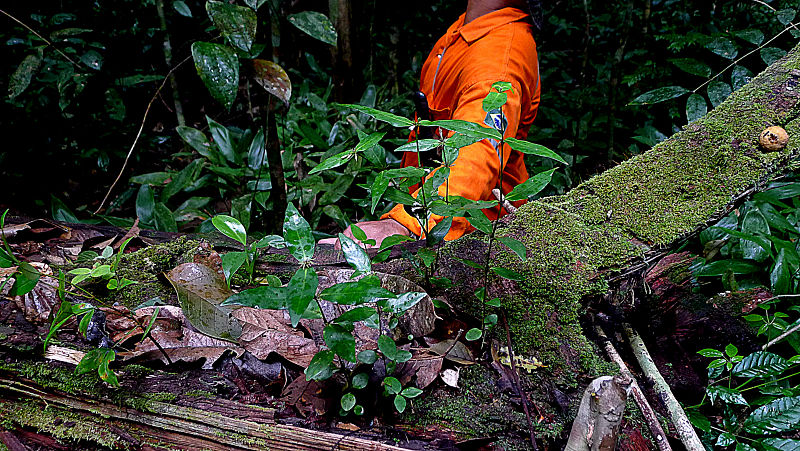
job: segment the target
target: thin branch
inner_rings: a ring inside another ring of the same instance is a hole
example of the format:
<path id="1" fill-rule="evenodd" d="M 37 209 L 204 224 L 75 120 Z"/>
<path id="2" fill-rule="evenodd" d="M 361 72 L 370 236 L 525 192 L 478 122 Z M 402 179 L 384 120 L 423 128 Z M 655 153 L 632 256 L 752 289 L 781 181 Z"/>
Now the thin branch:
<path id="1" fill-rule="evenodd" d="M 40 39 L 44 41 L 47 45 L 51 47 L 69 62 L 78 68 L 81 68 L 81 66 L 62 51 L 51 41 L 46 38 L 40 34 L 32 28 L 15 17 L 0 8 L 0 12 L 26 29 Z"/>
<path id="2" fill-rule="evenodd" d="M 167 73 L 162 82 L 148 103 L 138 131 L 132 144 L 127 154 L 122 167 L 119 173 L 105 195 L 100 205 L 93 213 L 96 215 L 101 211 L 114 188 L 121 178 L 126 168 L 141 135 L 151 108 L 155 100 L 159 95 L 161 91 L 164 87 L 172 74 L 185 63 L 191 59 L 191 56 L 189 56 L 175 66 Z"/>
<path id="3" fill-rule="evenodd" d="M 800 320 L 794 326 L 788 329 L 778 336 L 770 341 L 762 347 L 762 350 L 766 350 L 773 345 L 779 342 L 793 333 L 800 330 Z"/>
<path id="4" fill-rule="evenodd" d="M 536 442 L 536 438 L 530 413 L 528 406 L 527 396 L 523 388 L 516 365 L 512 346 L 512 342 L 508 322 L 505 314 L 505 310 L 501 308 L 501 312 L 505 329 L 509 357 L 513 375 L 514 382 L 517 387 L 529 429 L 531 445 L 534 451 L 538 451 L 538 447 Z"/>

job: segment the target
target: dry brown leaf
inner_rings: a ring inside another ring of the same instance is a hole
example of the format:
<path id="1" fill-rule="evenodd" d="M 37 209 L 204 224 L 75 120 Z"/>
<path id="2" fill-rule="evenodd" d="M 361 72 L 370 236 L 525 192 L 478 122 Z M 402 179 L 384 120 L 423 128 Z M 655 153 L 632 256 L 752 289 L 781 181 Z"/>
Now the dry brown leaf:
<path id="1" fill-rule="evenodd" d="M 58 281 L 52 277 L 53 273 L 52 269 L 46 263 L 32 262 L 31 264 L 41 275 L 37 285 L 28 293 L 22 296 L 16 296 L 14 300 L 18 308 L 23 311 L 25 317 L 29 322 L 42 324 L 47 323 L 53 309 L 56 305 L 60 305 L 60 301 L 57 294 Z"/>
<path id="2" fill-rule="evenodd" d="M 415 376 L 416 380 L 415 387 L 423 389 L 435 381 L 441 372 L 444 359 L 443 357 L 427 356 L 417 355 L 403 365 L 399 373 L 398 379 L 402 382 L 405 387 Z"/>
<path id="3" fill-rule="evenodd" d="M 145 307 L 134 312 L 138 320 L 144 324 L 149 324 L 151 315 L 158 309 L 159 315 L 152 328 L 150 334 L 169 356 L 169 361 L 150 338 L 138 342 L 133 351 L 117 354 L 124 360 L 136 359 L 141 360 L 160 360 L 165 363 L 181 361 L 192 362 L 204 359 L 203 369 L 211 369 L 214 363 L 227 352 L 232 350 L 238 357 L 244 352 L 242 348 L 231 342 L 211 337 L 196 331 L 186 319 L 181 309 L 174 307 Z"/>
<path id="4" fill-rule="evenodd" d="M 434 353 L 454 362 L 465 365 L 470 365 L 476 363 L 474 358 L 468 348 L 462 342 L 451 339 L 447 339 L 431 345 L 430 350 Z"/>
<path id="5" fill-rule="evenodd" d="M 333 399 L 325 388 L 327 381 L 305 381 L 305 375 L 301 374 L 288 385 L 283 391 L 281 400 L 296 408 L 301 415 L 305 416 L 309 416 L 310 414 L 323 415 L 329 411 L 333 403 Z"/>
<path id="6" fill-rule="evenodd" d="M 284 311 L 259 309 L 243 307 L 234 311 L 233 316 L 242 323 L 242 334 L 239 338 L 239 344 L 257 358 L 262 360 L 267 359 L 270 353 L 274 352 L 291 362 L 305 368 L 319 349 L 314 340 L 305 337 L 301 331 L 292 328 L 290 323 L 286 317 Z"/>

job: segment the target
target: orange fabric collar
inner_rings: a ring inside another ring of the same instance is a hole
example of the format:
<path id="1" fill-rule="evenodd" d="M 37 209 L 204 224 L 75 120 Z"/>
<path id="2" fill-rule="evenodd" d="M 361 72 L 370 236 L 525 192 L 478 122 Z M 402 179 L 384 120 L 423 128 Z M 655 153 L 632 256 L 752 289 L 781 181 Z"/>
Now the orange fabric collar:
<path id="1" fill-rule="evenodd" d="M 508 7 L 481 16 L 472 21 L 464 26 L 465 14 L 462 14 L 451 29 L 453 34 L 457 32 L 470 44 L 486 35 L 492 30 L 498 27 L 527 18 L 528 14 L 516 8 Z"/>

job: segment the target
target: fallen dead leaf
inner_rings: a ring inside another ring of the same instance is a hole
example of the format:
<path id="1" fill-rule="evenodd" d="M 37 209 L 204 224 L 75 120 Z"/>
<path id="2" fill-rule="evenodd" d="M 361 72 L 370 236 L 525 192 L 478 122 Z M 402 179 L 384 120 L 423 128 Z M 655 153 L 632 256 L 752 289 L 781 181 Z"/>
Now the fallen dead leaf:
<path id="1" fill-rule="evenodd" d="M 441 374 L 441 378 L 445 384 L 454 388 L 458 388 L 459 373 L 459 369 L 445 369 Z"/>
<path id="2" fill-rule="evenodd" d="M 296 408 L 300 414 L 307 417 L 312 414 L 323 415 L 329 411 L 333 403 L 333 397 L 329 396 L 329 392 L 325 389 L 328 381 L 305 381 L 305 375 L 301 374 L 288 385 L 283 391 L 281 400 Z"/>
<path id="3" fill-rule="evenodd" d="M 60 301 L 57 294 L 58 281 L 52 277 L 53 272 L 48 264 L 36 262 L 30 263 L 41 275 L 35 287 L 29 292 L 22 296 L 16 296 L 14 300 L 18 308 L 23 311 L 25 317 L 28 322 L 42 324 L 47 322 L 53 309 L 56 305 L 60 305 Z"/>
<path id="4" fill-rule="evenodd" d="M 447 339 L 430 345 L 430 350 L 434 353 L 454 362 L 465 365 L 470 365 L 476 363 L 474 358 L 469 350 L 464 343 L 451 339 Z"/>
<path id="5" fill-rule="evenodd" d="M 272 353 L 276 353 L 288 361 L 305 368 L 319 349 L 314 340 L 305 337 L 301 331 L 292 328 L 288 319 L 284 316 L 286 312 L 275 310 L 265 310 L 246 307 L 242 307 L 233 312 L 233 316 L 242 323 L 242 334 L 239 338 L 239 345 L 259 359 L 264 360 Z"/>

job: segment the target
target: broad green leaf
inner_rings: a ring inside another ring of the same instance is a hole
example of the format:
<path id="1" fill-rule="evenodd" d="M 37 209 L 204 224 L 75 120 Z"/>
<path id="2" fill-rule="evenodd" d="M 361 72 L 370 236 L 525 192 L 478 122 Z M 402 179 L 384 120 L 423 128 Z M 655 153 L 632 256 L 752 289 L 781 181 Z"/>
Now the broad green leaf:
<path id="1" fill-rule="evenodd" d="M 742 222 L 741 231 L 744 234 L 759 236 L 770 235 L 770 230 L 767 221 L 763 214 L 758 209 L 751 209 L 745 216 Z M 770 256 L 770 245 L 764 246 L 765 243 L 759 243 L 748 240 L 742 240 L 740 243 L 744 258 L 762 262 Z"/>
<path id="2" fill-rule="evenodd" d="M 719 357 L 723 357 L 723 353 L 720 351 L 715 349 L 709 348 L 704 348 L 706 349 L 702 349 L 697 353 L 699 354 L 706 357 L 712 358 Z"/>
<path id="3" fill-rule="evenodd" d="M 268 286 L 260 286 L 239 292 L 228 297 L 221 305 L 238 305 L 263 309 L 270 309 L 279 310 L 288 308 L 288 289 L 279 285 L 276 286 L 270 285 Z"/>
<path id="4" fill-rule="evenodd" d="M 758 377 L 763 378 L 773 376 L 778 376 L 791 365 L 785 359 L 773 353 L 761 351 L 757 351 L 747 356 L 732 368 L 732 375 L 740 377 Z"/>
<path id="5" fill-rule="evenodd" d="M 555 169 L 556 168 L 541 172 L 530 178 L 521 184 L 518 185 L 504 198 L 509 201 L 526 200 L 542 191 L 551 181 Z"/>
<path id="6" fill-rule="evenodd" d="M 34 289 L 38 282 L 40 277 L 40 272 L 28 262 L 19 262 L 17 271 L 14 274 L 14 283 L 11 287 L 8 295 L 12 297 L 25 295 Z"/>
<path id="7" fill-rule="evenodd" d="M 364 248 L 345 235 L 341 233 L 338 236 L 345 259 L 353 268 L 360 272 L 371 272 L 371 265 L 370 258 Z"/>
<path id="8" fill-rule="evenodd" d="M 720 276 L 724 275 L 729 271 L 735 274 L 748 274 L 760 271 L 762 270 L 761 266 L 756 263 L 742 260 L 731 259 L 729 260 L 722 260 L 706 264 L 697 270 L 695 276 Z"/>
<path id="9" fill-rule="evenodd" d="M 219 305 L 224 301 L 229 298 L 232 294 L 221 274 L 209 267 L 198 263 L 184 263 L 166 273 L 166 277 L 176 291 L 180 306 L 186 317 L 197 330 L 207 335 L 226 340 L 235 340 L 242 334 L 242 326 L 231 314 L 233 309 Z"/>
<path id="10" fill-rule="evenodd" d="M 730 95 L 732 91 L 731 87 L 727 83 L 720 81 L 715 80 L 715 81 L 710 82 L 707 88 L 708 97 L 713 107 L 716 107 L 720 104 Z"/>
<path id="11" fill-rule="evenodd" d="M 731 60 L 735 58 L 739 54 L 733 42 L 728 39 L 722 37 L 718 37 L 706 44 L 705 47 L 709 50 L 718 55 Z"/>
<path id="12" fill-rule="evenodd" d="M 53 195 L 51 195 L 51 215 L 54 220 L 66 222 L 71 223 L 79 223 L 80 221 L 72 211 L 59 199 Z"/>
<path id="13" fill-rule="evenodd" d="M 375 210 L 383 195 L 388 187 L 390 183 L 390 179 L 385 176 L 384 172 L 379 172 L 375 178 L 372 185 L 370 190 L 371 194 L 371 213 L 374 214 Z"/>
<path id="14" fill-rule="evenodd" d="M 155 228 L 160 231 L 173 232 L 177 232 L 177 224 L 175 220 L 174 215 L 170 209 L 162 202 L 156 202 L 154 210 L 154 216 L 153 216 Z"/>
<path id="15" fill-rule="evenodd" d="M 188 164 L 187 166 L 178 172 L 173 174 L 170 182 L 165 186 L 160 195 L 160 200 L 166 203 L 174 195 L 178 193 L 188 186 L 193 180 L 197 173 L 199 168 L 203 163 L 202 159 L 197 159 Z"/>
<path id="16" fill-rule="evenodd" d="M 246 259 L 246 252 L 227 252 L 221 256 L 223 272 L 228 285 L 230 286 L 232 276 L 233 276 L 244 263 Z"/>
<path id="17" fill-rule="evenodd" d="M 437 223 L 427 234 L 427 236 L 434 244 L 442 242 L 447 234 L 450 230 L 452 226 L 453 218 L 448 216 Z"/>
<path id="18" fill-rule="evenodd" d="M 353 376 L 352 381 L 352 387 L 356 390 L 365 388 L 368 384 L 369 380 L 369 374 L 361 372 Z"/>
<path id="19" fill-rule="evenodd" d="M 386 377 L 383 382 L 386 392 L 390 394 L 399 394 L 402 389 L 402 384 L 397 378 L 393 377 Z"/>
<path id="20" fill-rule="evenodd" d="M 257 20 L 256 14 L 251 8 L 233 5 L 226 2 L 208 0 L 206 3 L 206 9 L 209 17 L 215 26 L 222 34 L 231 45 L 245 52 L 250 52 L 256 34 Z"/>
<path id="21" fill-rule="evenodd" d="M 227 46 L 211 43 L 198 41 L 193 43 L 191 48 L 196 71 L 213 97 L 227 109 L 231 108 L 236 97 L 239 81 L 239 63 L 235 52 Z"/>
<path id="22" fill-rule="evenodd" d="M 712 75 L 712 70 L 708 65 L 692 58 L 676 58 L 668 60 L 673 64 L 685 72 L 702 77 L 707 78 Z"/>
<path id="23" fill-rule="evenodd" d="M 394 246 L 400 243 L 410 241 L 414 241 L 414 239 L 408 236 L 400 235 L 392 235 L 385 238 L 380 244 L 379 250 L 384 250 Z"/>
<path id="24" fill-rule="evenodd" d="M 767 438 L 761 442 L 779 451 L 796 451 L 800 450 L 800 440 L 795 439 L 775 438 Z"/>
<path id="25" fill-rule="evenodd" d="M 176 0 L 171 3 L 176 12 L 185 17 L 192 17 L 192 13 L 190 9 L 183 0 Z"/>
<path id="26" fill-rule="evenodd" d="M 313 258 L 315 247 L 315 243 L 311 228 L 306 220 L 300 214 L 294 205 L 290 203 L 287 207 L 283 228 L 284 234 L 284 239 L 290 252 L 298 261 L 303 262 L 309 261 Z"/>
<path id="27" fill-rule="evenodd" d="M 404 389 L 403 389 L 400 394 L 405 397 L 408 398 L 415 398 L 422 394 L 424 392 L 420 389 L 415 387 L 408 387 Z"/>
<path id="28" fill-rule="evenodd" d="M 143 185 L 139 188 L 136 200 L 136 212 L 140 221 L 144 224 L 154 225 L 155 209 L 155 202 L 154 195 L 149 185 Z"/>
<path id="29" fill-rule="evenodd" d="M 373 350 L 365 350 L 359 352 L 357 356 L 358 361 L 365 364 L 370 365 L 376 362 L 378 357 L 377 353 Z"/>
<path id="30" fill-rule="evenodd" d="M 409 119 L 373 108 L 366 106 L 351 104 L 334 104 L 335 107 L 340 108 L 347 108 L 355 110 L 370 116 L 380 121 L 385 122 L 395 127 L 399 127 L 408 128 L 413 126 L 414 122 Z"/>
<path id="31" fill-rule="evenodd" d="M 706 390 L 710 400 L 713 404 L 718 399 L 727 404 L 748 405 L 747 402 L 739 391 L 734 389 L 728 388 L 723 386 L 715 385 L 707 388 Z"/>
<path id="32" fill-rule="evenodd" d="M 506 268 L 498 267 L 491 267 L 490 269 L 496 274 L 503 278 L 510 280 L 519 281 L 525 280 L 524 279 L 523 275 L 515 271 Z"/>
<path id="33" fill-rule="evenodd" d="M 798 424 L 800 424 L 800 396 L 780 398 L 758 408 L 751 413 L 744 423 L 744 427 L 745 431 L 756 434 L 760 434 L 775 433 L 796 430 Z"/>
<path id="34" fill-rule="evenodd" d="M 289 15 L 288 18 L 289 22 L 305 33 L 321 41 L 333 46 L 337 46 L 337 33 L 327 16 L 321 13 L 313 11 L 305 11 L 300 13 Z"/>
<path id="35" fill-rule="evenodd" d="M 346 412 L 352 410 L 356 403 L 356 397 L 351 393 L 347 393 L 342 396 L 340 402 L 341 408 Z M 363 374 L 365 373 L 360 373 Z"/>
<path id="36" fill-rule="evenodd" d="M 329 378 L 333 373 L 335 369 L 333 362 L 335 356 L 334 352 L 328 350 L 324 350 L 316 353 L 309 364 L 309 365 L 304 371 L 307 381 L 316 380 L 324 380 Z"/>
<path id="37" fill-rule="evenodd" d="M 73 305 L 69 301 L 63 300 L 60 305 L 50 325 L 50 329 L 43 342 L 45 351 L 50 340 L 60 328 L 63 324 L 75 315 L 73 312 Z"/>
<path id="38" fill-rule="evenodd" d="M 717 229 L 725 232 L 725 235 L 721 235 L 723 236 L 728 235 L 739 238 L 741 240 L 746 241 L 755 245 L 760 248 L 769 255 L 771 250 L 771 246 L 770 241 L 762 236 L 757 236 L 741 232 L 734 229 L 728 229 L 715 226 L 710 229 Z M 750 258 L 746 253 L 744 258 Z"/>
<path id="39" fill-rule="evenodd" d="M 735 36 L 740 38 L 754 45 L 760 45 L 763 41 L 765 36 L 764 36 L 763 32 L 757 29 L 749 29 L 747 30 L 737 31 L 733 33 Z"/>
<path id="40" fill-rule="evenodd" d="M 761 49 L 760 54 L 763 62 L 768 66 L 773 64 L 784 56 L 788 53 L 783 49 L 772 47 L 768 47 Z"/>
<path id="41" fill-rule="evenodd" d="M 481 338 L 483 334 L 482 330 L 478 328 L 470 328 L 465 335 L 465 339 L 468 341 L 475 341 Z"/>
<path id="42" fill-rule="evenodd" d="M 410 352 L 398 349 L 394 340 L 386 335 L 382 335 L 377 339 L 378 349 L 389 359 L 398 363 L 403 363 L 409 360 L 412 356 Z"/>
<path id="43" fill-rule="evenodd" d="M 131 177 L 130 182 L 138 184 L 163 185 L 170 178 L 170 174 L 166 172 L 152 172 L 138 175 Z"/>
<path id="44" fill-rule="evenodd" d="M 346 326 L 351 326 L 355 323 L 367 320 L 374 317 L 377 320 L 378 311 L 374 308 L 365 306 L 363 307 L 357 307 L 347 311 L 336 318 L 333 322 Z"/>
<path id="45" fill-rule="evenodd" d="M 688 122 L 692 122 L 704 116 L 707 112 L 707 103 L 705 99 L 701 95 L 695 94 L 691 94 L 687 100 L 686 113 Z"/>
<path id="46" fill-rule="evenodd" d="M 355 339 L 352 333 L 339 324 L 328 324 L 323 331 L 324 340 L 328 347 L 333 351 L 341 358 L 352 363 L 356 361 L 355 344 Z"/>
<path id="47" fill-rule="evenodd" d="M 328 158 L 313 168 L 309 173 L 309 175 L 313 175 L 326 170 L 335 168 L 343 165 L 350 161 L 355 155 L 352 150 L 348 150 L 339 153 Z"/>
<path id="48" fill-rule="evenodd" d="M 83 64 L 92 69 L 99 71 L 102 67 L 103 61 L 103 57 L 97 51 L 93 50 L 89 50 L 82 55 L 80 59 Z"/>
<path id="49" fill-rule="evenodd" d="M 485 234 L 490 235 L 492 228 L 492 224 L 486 216 L 483 211 L 479 210 L 473 210 L 469 212 L 470 216 L 469 221 L 471 225 Z"/>
<path id="50" fill-rule="evenodd" d="M 107 362 L 115 360 L 115 354 L 113 350 L 108 348 L 96 348 L 87 352 L 83 357 L 75 369 L 75 373 L 79 375 L 88 373 L 97 370 L 100 366 L 102 362 Z"/>
<path id="51" fill-rule="evenodd" d="M 183 140 L 203 156 L 207 158 L 214 163 L 218 164 L 222 162 L 219 158 L 215 150 L 210 142 L 202 131 L 186 126 L 180 126 L 176 128 L 176 130 Z"/>
<path id="52" fill-rule="evenodd" d="M 770 282 L 773 293 L 777 295 L 787 294 L 790 289 L 792 280 L 791 279 L 792 273 L 786 259 L 786 249 L 779 249 L 777 257 L 770 273 Z"/>
<path id="53" fill-rule="evenodd" d="M 506 246 L 514 252 L 522 261 L 526 261 L 526 253 L 527 251 L 525 245 L 520 241 L 510 237 L 496 237 L 497 240 Z"/>
<path id="54" fill-rule="evenodd" d="M 646 105 L 659 103 L 679 97 L 689 92 L 687 89 L 679 86 L 666 86 L 652 90 L 640 95 L 630 102 L 629 105 Z"/>
<path id="55" fill-rule="evenodd" d="M 501 135 L 498 130 L 482 126 L 482 125 L 462 120 L 444 120 L 430 121 L 424 120 L 419 122 L 419 125 L 425 127 L 441 127 L 445 129 L 454 131 L 468 136 L 473 138 L 482 139 L 493 139 L 499 142 L 501 139 Z"/>
<path id="56" fill-rule="evenodd" d="M 126 110 L 124 102 L 121 96 L 117 90 L 113 88 L 108 88 L 105 92 L 105 107 L 109 118 L 120 122 L 124 121 L 126 114 Z"/>
<path id="57" fill-rule="evenodd" d="M 423 152 L 431 150 L 441 146 L 442 142 L 436 139 L 419 139 L 407 143 L 395 149 L 395 152 Z"/>
<path id="58" fill-rule="evenodd" d="M 300 267 L 290 280 L 287 286 L 288 306 L 288 311 L 291 319 L 292 327 L 296 327 L 303 314 L 313 300 L 315 295 L 318 284 L 318 277 L 316 271 L 312 268 L 306 268 Z"/>
<path id="59" fill-rule="evenodd" d="M 320 298 L 342 305 L 357 305 L 370 302 L 375 302 L 381 299 L 390 299 L 396 297 L 393 293 L 381 287 L 381 283 L 379 278 L 375 276 L 367 276 L 353 282 L 344 282 L 336 284 L 321 291 Z"/>
<path id="60" fill-rule="evenodd" d="M 504 92 L 497 92 L 493 91 L 488 93 L 486 97 L 483 99 L 482 106 L 483 110 L 488 113 L 494 110 L 499 110 L 502 106 L 506 104 L 507 100 L 507 94 Z"/>
<path id="61" fill-rule="evenodd" d="M 752 80 L 754 76 L 752 72 L 748 69 L 746 67 L 737 65 L 733 69 L 731 75 L 731 83 L 733 90 L 737 90 L 744 86 Z"/>
<path id="62" fill-rule="evenodd" d="M 266 157 L 266 145 L 265 141 L 264 128 L 260 127 L 252 140 L 248 151 L 247 164 L 250 168 L 257 172 L 261 168 L 265 169 L 269 166 Z M 271 183 L 269 189 L 271 188 Z"/>
<path id="63" fill-rule="evenodd" d="M 227 215 L 217 215 L 212 218 L 212 223 L 217 230 L 224 235 L 237 241 L 246 247 L 246 230 L 239 220 Z"/>
<path id="64" fill-rule="evenodd" d="M 10 99 L 14 99 L 23 92 L 29 85 L 35 73 L 37 72 L 42 61 L 42 57 L 37 53 L 25 57 L 10 77 L 8 85 L 8 95 Z"/>
<path id="65" fill-rule="evenodd" d="M 292 85 L 287 73 L 280 65 L 269 60 L 255 59 L 253 63 L 255 79 L 258 84 L 262 86 L 265 90 L 279 99 L 288 107 L 292 92 Z"/>
<path id="66" fill-rule="evenodd" d="M 418 303 L 428 295 L 426 293 L 418 292 L 409 292 L 398 295 L 397 297 L 389 298 L 379 303 L 382 307 L 392 313 L 399 315 L 407 311 Z"/>
<path id="67" fill-rule="evenodd" d="M 385 136 L 385 132 L 377 132 L 371 134 L 365 138 L 361 139 L 358 144 L 353 150 L 354 153 L 362 152 L 374 146 Z"/>
<path id="68" fill-rule="evenodd" d="M 563 164 L 567 165 L 567 162 L 558 154 L 544 146 L 527 141 L 521 140 L 515 138 L 509 137 L 505 141 L 511 148 L 521 153 L 535 155 L 555 160 Z"/>
<path id="69" fill-rule="evenodd" d="M 215 143 L 220 152 L 225 158 L 227 161 L 238 164 L 241 159 L 237 151 L 229 130 L 224 126 L 207 116 L 206 117 L 210 132 Z"/>
<path id="70" fill-rule="evenodd" d="M 399 394 L 395 396 L 393 403 L 398 413 L 403 413 L 405 410 L 407 406 L 407 402 L 406 398 Z"/>
<path id="71" fill-rule="evenodd" d="M 776 17 L 783 26 L 787 25 L 793 21 L 797 13 L 795 9 L 790 8 L 787 8 L 776 11 Z"/>

